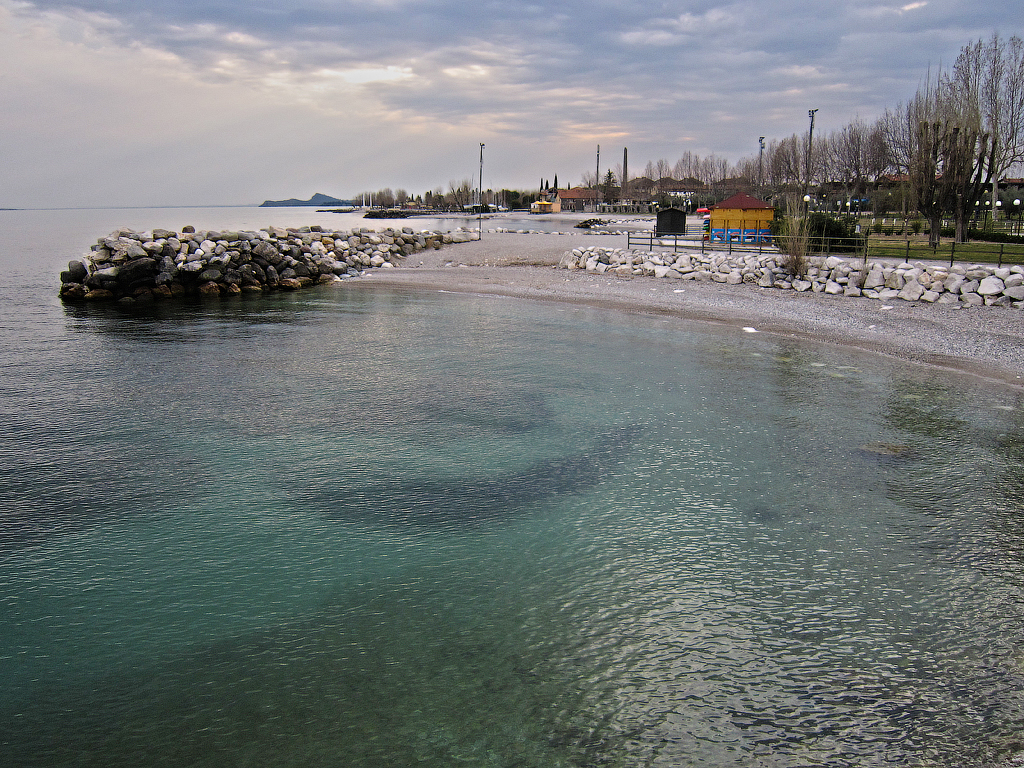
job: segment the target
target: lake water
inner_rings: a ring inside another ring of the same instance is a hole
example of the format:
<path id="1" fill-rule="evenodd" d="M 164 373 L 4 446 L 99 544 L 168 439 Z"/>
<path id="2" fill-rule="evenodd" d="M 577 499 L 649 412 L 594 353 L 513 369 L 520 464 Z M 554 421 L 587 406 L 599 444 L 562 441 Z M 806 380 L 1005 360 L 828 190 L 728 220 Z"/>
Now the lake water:
<path id="1" fill-rule="evenodd" d="M 57 275 L 66 262 L 116 226 L 227 229 L 338 222 L 331 215 L 292 209 L 0 212 L 0 764 L 15 766 L 496 766 L 540 768 L 599 766 L 983 766 L 1024 751 L 1024 404 L 1019 394 L 840 350 L 732 331 L 712 333 L 684 321 L 579 307 L 353 284 L 213 303 L 160 304 L 141 310 L 59 304 Z"/>

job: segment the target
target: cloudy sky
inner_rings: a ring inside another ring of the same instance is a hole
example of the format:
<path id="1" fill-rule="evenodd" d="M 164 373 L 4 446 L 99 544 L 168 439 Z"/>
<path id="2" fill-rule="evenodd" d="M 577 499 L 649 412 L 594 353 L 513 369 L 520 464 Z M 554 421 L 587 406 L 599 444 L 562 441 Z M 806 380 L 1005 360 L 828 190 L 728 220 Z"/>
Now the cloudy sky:
<path id="1" fill-rule="evenodd" d="M 61 207 L 247 204 L 320 192 L 344 198 L 384 186 L 419 193 L 479 174 L 479 145 L 484 142 L 484 187 L 535 188 L 542 177 L 575 184 L 595 166 L 597 144 L 601 146 L 602 170 L 620 161 L 627 146 L 631 171 L 661 157 L 673 163 L 686 151 L 738 159 L 756 154 L 758 135 L 780 138 L 807 130 L 809 108 L 817 108 L 815 132 L 840 128 L 856 116 L 868 120 L 911 96 L 930 68 L 950 65 L 963 45 L 996 32 L 1006 37 L 1023 32 L 1021 1 L 891 0 L 434 0 L 0 0 L 0 207 Z"/>

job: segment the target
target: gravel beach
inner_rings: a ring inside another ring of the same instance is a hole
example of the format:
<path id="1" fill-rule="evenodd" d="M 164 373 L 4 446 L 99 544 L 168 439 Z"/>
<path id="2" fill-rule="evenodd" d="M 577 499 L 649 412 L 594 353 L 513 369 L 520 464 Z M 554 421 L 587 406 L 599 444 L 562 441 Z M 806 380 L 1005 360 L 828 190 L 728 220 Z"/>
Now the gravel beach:
<path id="1" fill-rule="evenodd" d="M 669 315 L 707 325 L 722 332 L 743 332 L 742 328 L 886 355 L 917 364 L 933 366 L 1024 389 L 1024 312 L 1011 308 L 982 307 L 962 308 L 899 300 L 883 301 L 761 288 L 748 284 L 735 285 L 642 277 L 621 277 L 553 268 L 569 249 L 594 245 L 610 248 L 626 248 L 626 236 L 491 233 L 484 231 L 480 240 L 413 254 L 400 269 L 377 270 L 359 281 L 418 289 L 502 295 L 537 300 L 579 303 L 634 313 Z"/>

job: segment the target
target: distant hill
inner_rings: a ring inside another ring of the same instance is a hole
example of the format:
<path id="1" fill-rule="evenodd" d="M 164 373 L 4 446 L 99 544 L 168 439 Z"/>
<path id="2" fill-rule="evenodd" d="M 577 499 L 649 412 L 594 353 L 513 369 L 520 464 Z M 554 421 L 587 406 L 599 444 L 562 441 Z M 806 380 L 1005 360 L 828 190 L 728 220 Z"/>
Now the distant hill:
<path id="1" fill-rule="evenodd" d="M 315 193 L 309 200 L 287 199 L 289 200 L 266 200 L 258 207 L 297 207 L 302 206 L 317 207 L 328 206 L 349 205 L 350 201 L 345 201 L 319 193 Z"/>

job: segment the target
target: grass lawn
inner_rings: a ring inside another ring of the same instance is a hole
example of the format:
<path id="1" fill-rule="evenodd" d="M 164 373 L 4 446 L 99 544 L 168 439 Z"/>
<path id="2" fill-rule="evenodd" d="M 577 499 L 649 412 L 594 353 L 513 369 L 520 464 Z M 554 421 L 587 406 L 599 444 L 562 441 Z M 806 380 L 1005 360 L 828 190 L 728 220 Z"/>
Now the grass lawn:
<path id="1" fill-rule="evenodd" d="M 954 243 L 950 240 L 943 240 L 935 251 L 928 244 L 927 237 L 913 238 L 888 237 L 880 235 L 870 235 L 868 243 L 868 259 L 904 259 L 908 261 L 922 260 L 963 261 L 982 263 L 1024 264 L 1024 245 L 983 242 Z"/>

